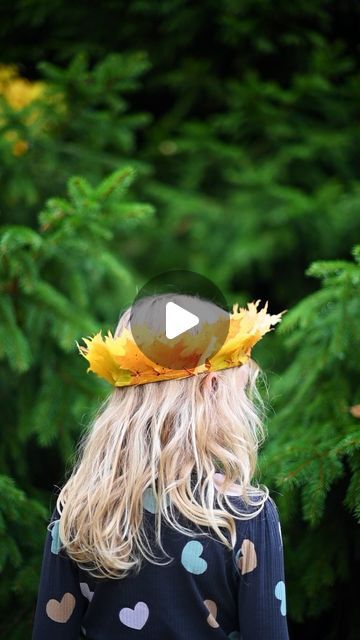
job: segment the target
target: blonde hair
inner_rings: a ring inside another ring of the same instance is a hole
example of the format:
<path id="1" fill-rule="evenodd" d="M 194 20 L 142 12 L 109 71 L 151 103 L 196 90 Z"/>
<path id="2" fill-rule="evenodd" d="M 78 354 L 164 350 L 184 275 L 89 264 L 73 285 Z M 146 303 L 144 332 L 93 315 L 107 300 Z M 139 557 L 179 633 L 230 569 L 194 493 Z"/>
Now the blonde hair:
<path id="1" fill-rule="evenodd" d="M 183 516 L 194 525 L 211 528 L 228 549 L 233 549 L 236 542 L 236 527 L 234 519 L 245 520 L 258 515 L 270 493 L 265 485 L 251 485 L 257 466 L 258 449 L 265 439 L 265 403 L 257 387 L 257 377 L 264 373 L 252 358 L 242 366 L 185 378 L 125 387 L 114 387 L 99 408 L 79 442 L 71 475 L 59 493 L 56 506 L 60 514 L 59 536 L 67 554 L 81 567 L 97 578 L 124 578 L 131 572 L 140 572 L 142 557 L 158 565 L 146 531 L 144 513 L 144 492 L 151 490 L 158 503 L 155 516 L 156 542 L 168 558 L 161 541 L 161 522 L 165 521 L 176 530 L 189 536 L 210 535 L 181 524 L 177 515 Z M 255 505 L 258 510 L 239 512 L 226 494 L 229 489 L 241 496 L 244 505 Z M 114 335 L 118 336 L 123 327 L 130 327 L 130 308 L 121 315 Z M 142 304 L 147 305 L 148 319 L 156 324 L 154 296 L 144 299 Z M 214 487 L 214 475 L 217 471 L 224 475 L 221 491 Z M 230 542 L 220 528 L 230 533 Z"/>

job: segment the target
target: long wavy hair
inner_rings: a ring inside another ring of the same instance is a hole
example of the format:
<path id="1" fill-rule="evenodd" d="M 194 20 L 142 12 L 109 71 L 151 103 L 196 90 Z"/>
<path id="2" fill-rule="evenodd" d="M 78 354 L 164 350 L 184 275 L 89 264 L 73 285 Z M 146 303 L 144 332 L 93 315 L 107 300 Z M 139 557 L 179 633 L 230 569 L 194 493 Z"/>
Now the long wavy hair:
<path id="1" fill-rule="evenodd" d="M 253 359 L 249 358 L 248 362 L 238 367 L 176 379 L 124 387 L 114 387 L 98 409 L 81 437 L 73 457 L 70 475 L 57 497 L 56 505 L 60 515 L 59 534 L 62 546 L 76 563 L 96 578 L 124 578 L 130 573 L 139 573 L 144 558 L 155 564 L 161 564 L 153 550 L 144 512 L 146 499 L 152 499 L 155 505 L 155 543 L 167 557 L 171 558 L 163 547 L 161 539 L 162 522 L 191 537 L 214 534 L 229 550 L 234 548 L 236 541 L 236 519 L 245 520 L 257 516 L 270 494 L 266 485 L 252 484 L 257 468 L 258 450 L 265 439 L 266 404 L 257 385 L 258 378 L 266 381 L 265 374 Z M 130 308 L 120 316 L 114 335 L 118 337 L 123 327 L 130 328 Z M 154 296 L 144 300 L 147 307 L 147 318 L 156 324 Z M 241 500 L 228 500 L 235 493 Z M 254 505 L 256 510 L 248 510 L 247 505 Z M 206 533 L 198 527 L 207 527 Z"/>

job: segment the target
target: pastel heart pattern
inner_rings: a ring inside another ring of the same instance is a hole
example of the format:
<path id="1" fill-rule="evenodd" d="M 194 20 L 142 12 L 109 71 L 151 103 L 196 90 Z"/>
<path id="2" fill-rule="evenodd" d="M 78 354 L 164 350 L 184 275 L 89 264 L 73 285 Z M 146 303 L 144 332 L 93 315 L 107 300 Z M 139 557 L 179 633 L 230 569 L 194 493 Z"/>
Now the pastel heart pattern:
<path id="1" fill-rule="evenodd" d="M 144 492 L 143 495 L 143 505 L 146 510 L 151 513 L 154 514 L 158 512 L 158 505 L 156 496 L 154 494 L 152 487 L 147 487 Z M 168 506 L 170 503 L 170 497 L 168 494 L 166 497 L 166 502 Z"/>
<path id="2" fill-rule="evenodd" d="M 149 609 L 145 602 L 140 601 L 135 605 L 134 609 L 126 607 L 121 609 L 119 613 L 119 617 L 121 622 L 125 625 L 130 628 L 139 630 L 143 628 L 146 623 L 149 616 Z"/>
<path id="3" fill-rule="evenodd" d="M 80 585 L 80 589 L 84 597 L 88 599 L 90 601 L 92 600 L 94 593 L 92 590 L 91 592 L 89 586 L 87 583 L 81 582 Z"/>
<path id="4" fill-rule="evenodd" d="M 214 474 L 213 478 L 214 480 L 214 484 L 216 488 L 219 492 L 222 492 L 222 485 L 224 481 L 224 474 L 218 472 Z M 240 486 L 235 483 L 234 482 L 226 492 L 225 495 L 234 496 L 240 496 L 242 495 L 241 491 Z"/>
<path id="5" fill-rule="evenodd" d="M 282 580 L 278 582 L 277 583 L 275 587 L 275 597 L 281 602 L 280 611 L 283 616 L 287 615 L 286 614 L 286 599 L 285 584 Z"/>
<path id="6" fill-rule="evenodd" d="M 257 566 L 257 556 L 254 544 L 250 539 L 244 539 L 241 546 L 236 555 L 236 559 L 237 565 L 242 575 L 243 574 L 248 573 L 254 570 Z M 240 557 L 240 551 L 243 554 Z"/>
<path id="7" fill-rule="evenodd" d="M 219 626 L 218 622 L 216 620 L 217 610 L 217 606 L 215 602 L 212 600 L 208 599 L 203 602 L 209 611 L 209 616 L 207 617 L 207 621 L 210 626 L 214 628 L 218 628 Z"/>
<path id="8" fill-rule="evenodd" d="M 203 552 L 203 545 L 199 541 L 193 540 L 187 543 L 184 547 L 181 556 L 181 561 L 186 570 L 191 573 L 198 575 L 204 573 L 207 569 L 207 561 L 200 557 Z"/>
<path id="9" fill-rule="evenodd" d="M 73 594 L 67 592 L 62 597 L 61 602 L 55 599 L 51 599 L 47 602 L 46 607 L 46 612 L 49 618 L 54 621 L 60 623 L 66 623 L 70 618 L 75 608 L 76 600 Z"/>
<path id="10" fill-rule="evenodd" d="M 60 550 L 61 546 L 61 542 L 59 534 L 59 527 L 60 519 L 53 521 L 51 531 L 52 542 L 51 543 L 51 552 L 55 554 L 58 554 Z"/>
<path id="11" fill-rule="evenodd" d="M 157 513 L 158 509 L 156 498 L 153 491 L 151 487 L 147 487 L 143 494 L 143 504 L 145 509 L 149 512 L 154 514 Z"/>

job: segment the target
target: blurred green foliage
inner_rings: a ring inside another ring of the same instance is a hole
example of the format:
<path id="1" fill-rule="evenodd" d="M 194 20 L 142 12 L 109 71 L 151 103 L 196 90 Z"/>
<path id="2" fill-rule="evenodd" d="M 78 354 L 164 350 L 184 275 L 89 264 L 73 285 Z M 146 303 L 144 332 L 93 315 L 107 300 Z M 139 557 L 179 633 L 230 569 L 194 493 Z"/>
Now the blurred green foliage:
<path id="1" fill-rule="evenodd" d="M 261 480 L 274 488 L 283 524 L 287 573 L 288 607 L 292 639 L 354 640 L 359 633 L 352 584 L 359 568 L 358 526 L 360 519 L 359 406 L 359 232 L 360 228 L 358 19 L 360 7 L 352 0 L 342 4 L 323 0 L 273 3 L 251 1 L 195 4 L 182 0 L 153 3 L 104 0 L 99 7 L 57 0 L 47 4 L 37 0 L 4 1 L 1 8 L 0 129 L 0 376 L 3 399 L 3 425 L 0 449 L 0 504 L 2 635 L 10 640 L 28 639 L 52 486 L 61 482 L 82 426 L 108 387 L 85 374 L 82 359 L 76 360 L 75 338 L 114 325 L 123 306 L 130 303 L 137 290 L 151 275 L 173 268 L 193 269 L 213 279 L 230 301 L 268 300 L 270 313 L 289 309 L 279 328 L 254 350 L 254 356 L 269 373 L 273 412 L 269 417 L 269 439 L 261 457 Z M 23 520 L 31 530 L 27 537 L 20 535 Z"/>
<path id="2" fill-rule="evenodd" d="M 261 463 L 262 471 L 266 477 L 276 478 L 279 493 L 277 503 L 282 516 L 282 526 L 285 531 L 285 545 L 289 549 L 287 570 L 291 576 L 297 574 L 297 580 L 290 584 L 288 597 L 293 619 L 302 620 L 305 613 L 311 618 L 327 612 L 341 601 L 346 613 L 339 618 L 338 629 L 346 630 L 346 637 L 353 637 L 358 628 L 356 596 L 350 585 L 356 580 L 357 562 L 360 552 L 359 526 L 360 520 L 360 416 L 359 391 L 360 365 L 359 361 L 360 345 L 359 315 L 360 311 L 360 244 L 353 248 L 354 262 L 339 260 L 313 262 L 307 271 L 307 275 L 321 280 L 322 288 L 310 295 L 305 297 L 287 313 L 278 329 L 278 335 L 292 355 L 290 363 L 273 382 L 271 389 L 273 414 L 270 425 L 272 437 L 268 441 Z M 301 512 L 303 521 L 301 528 L 299 517 Z M 351 406 L 351 400 L 358 402 Z"/>

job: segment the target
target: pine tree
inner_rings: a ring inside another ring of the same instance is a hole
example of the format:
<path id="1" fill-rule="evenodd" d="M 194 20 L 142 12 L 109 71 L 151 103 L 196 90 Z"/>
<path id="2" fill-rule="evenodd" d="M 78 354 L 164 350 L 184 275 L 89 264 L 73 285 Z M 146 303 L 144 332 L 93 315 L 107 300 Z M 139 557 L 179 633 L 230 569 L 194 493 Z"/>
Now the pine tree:
<path id="1" fill-rule="evenodd" d="M 63 481 L 64 470 L 69 468 L 84 419 L 93 405 L 108 392 L 107 384 L 96 377 L 86 376 L 83 359 L 77 357 L 76 341 L 103 328 L 103 334 L 117 323 L 117 313 L 132 302 L 135 274 L 122 255 L 122 247 L 127 235 L 151 218 L 154 209 L 149 205 L 132 201 L 127 192 L 137 172 L 129 166 L 111 173 L 95 186 L 81 176 L 72 176 L 67 182 L 67 196 L 50 198 L 39 213 L 37 229 L 8 223 L 0 228 L 0 387 L 2 391 L 2 435 L 0 445 L 0 565 L 2 576 L 0 591 L 2 612 L 0 630 L 1 636 L 13 640 L 28 638 L 30 633 L 46 525 L 56 489 L 52 479 Z"/>
<path id="2" fill-rule="evenodd" d="M 47 198 L 64 194 L 67 180 L 74 175 L 81 174 L 95 185 L 109 173 L 130 163 L 140 176 L 149 172 L 149 165 L 136 158 L 136 132 L 149 121 L 150 115 L 143 112 L 129 112 L 129 105 L 126 95 L 134 91 L 139 83 L 139 78 L 150 65 L 145 52 L 109 55 L 97 64 L 91 65 L 86 53 L 78 52 L 65 70 L 44 60 L 38 65 L 41 72 L 41 81 L 31 82 L 21 76 L 16 65 L 0 66 L 0 156 L 2 187 L 0 194 L 0 202 L 2 222 L 7 221 L 32 225 L 36 224 L 37 212 Z"/>
<path id="3" fill-rule="evenodd" d="M 291 618 L 302 622 L 308 617 L 313 622 L 322 612 L 328 612 L 330 633 L 319 636 L 327 640 L 341 637 L 353 640 L 360 631 L 356 605 L 357 593 L 352 587 L 357 581 L 359 549 L 360 499 L 360 362 L 360 244 L 353 247 L 354 262 L 339 260 L 313 262 L 305 274 L 321 280 L 322 287 L 302 300 L 285 314 L 276 332 L 288 352 L 287 366 L 271 380 L 271 413 L 268 426 L 269 437 L 261 458 L 262 475 L 276 485 L 275 497 L 281 514 L 288 576 L 288 599 L 291 604 Z"/>

